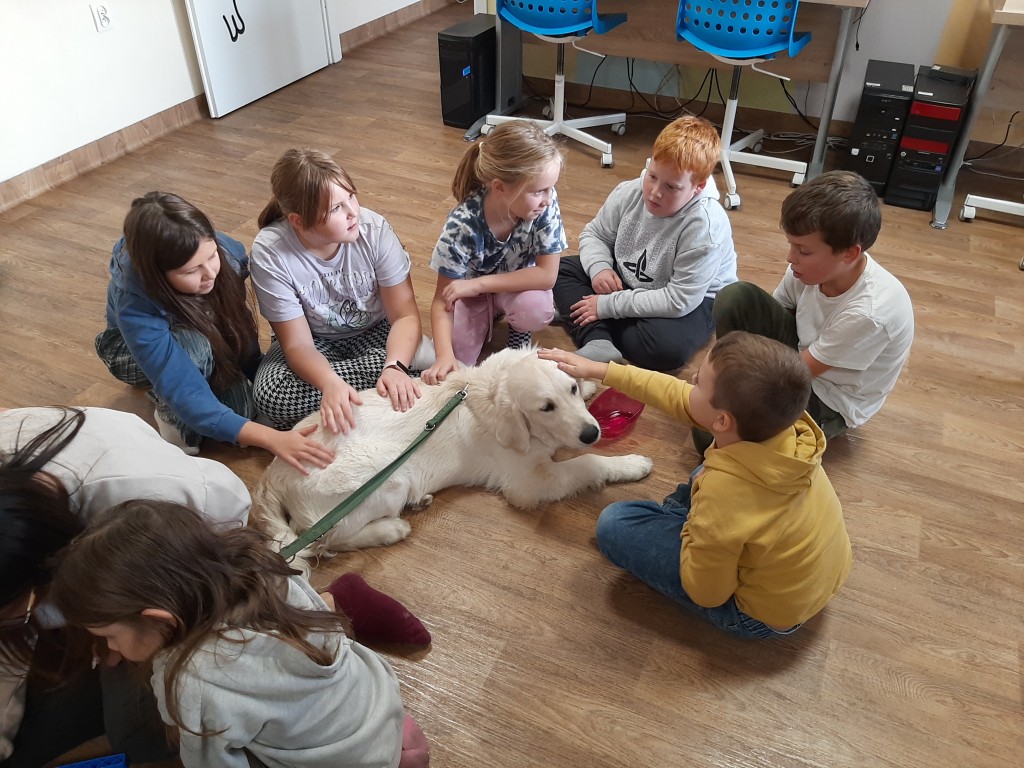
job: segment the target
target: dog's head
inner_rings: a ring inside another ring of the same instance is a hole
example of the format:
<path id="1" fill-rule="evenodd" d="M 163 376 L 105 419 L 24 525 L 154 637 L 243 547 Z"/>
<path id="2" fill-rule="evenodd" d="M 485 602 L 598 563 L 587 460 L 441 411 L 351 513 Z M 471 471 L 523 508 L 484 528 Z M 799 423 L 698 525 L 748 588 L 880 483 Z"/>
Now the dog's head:
<path id="1" fill-rule="evenodd" d="M 498 443 L 520 452 L 528 451 L 533 438 L 554 452 L 560 448 L 581 448 L 595 443 L 600 438 L 600 429 L 595 419 L 587 410 L 577 380 L 559 370 L 555 362 L 539 359 L 535 349 L 523 350 L 503 350 L 486 359 L 478 368 L 482 375 L 470 385 L 467 403 L 472 405 L 475 399 L 481 407 L 477 415 L 494 432 Z M 474 391 L 480 383 L 485 391 Z"/>

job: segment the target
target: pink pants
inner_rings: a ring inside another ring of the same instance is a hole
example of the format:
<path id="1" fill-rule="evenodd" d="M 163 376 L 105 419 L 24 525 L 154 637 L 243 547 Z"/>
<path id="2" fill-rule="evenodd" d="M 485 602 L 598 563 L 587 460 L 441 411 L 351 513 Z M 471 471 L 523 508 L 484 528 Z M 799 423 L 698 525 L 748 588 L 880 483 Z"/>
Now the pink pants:
<path id="1" fill-rule="evenodd" d="M 404 721 L 402 751 L 398 768 L 426 768 L 429 764 L 429 746 L 426 738 L 421 728 L 411 716 L 406 715 Z"/>
<path id="2" fill-rule="evenodd" d="M 552 290 L 530 290 L 517 293 L 493 293 L 457 301 L 454 308 L 452 336 L 452 345 L 456 360 L 470 367 L 478 362 L 482 347 L 490 337 L 494 319 L 504 314 L 513 330 L 524 332 L 538 331 L 551 323 L 554 314 Z"/>

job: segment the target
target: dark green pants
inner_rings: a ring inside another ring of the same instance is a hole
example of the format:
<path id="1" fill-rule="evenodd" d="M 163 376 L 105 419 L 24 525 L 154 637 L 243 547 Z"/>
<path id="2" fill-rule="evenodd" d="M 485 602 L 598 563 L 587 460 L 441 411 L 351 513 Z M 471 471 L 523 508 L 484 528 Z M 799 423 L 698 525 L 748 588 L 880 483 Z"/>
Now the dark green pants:
<path id="1" fill-rule="evenodd" d="M 713 310 L 718 338 L 733 330 L 742 330 L 777 340 L 795 349 L 799 349 L 795 315 L 784 307 L 771 295 L 753 283 L 738 282 L 725 287 L 717 294 Z M 807 408 L 808 413 L 821 428 L 827 440 L 836 437 L 849 429 L 842 416 L 825 404 L 812 391 Z M 695 428 L 693 432 L 694 443 L 699 453 L 703 454 L 712 441 L 711 435 Z"/>

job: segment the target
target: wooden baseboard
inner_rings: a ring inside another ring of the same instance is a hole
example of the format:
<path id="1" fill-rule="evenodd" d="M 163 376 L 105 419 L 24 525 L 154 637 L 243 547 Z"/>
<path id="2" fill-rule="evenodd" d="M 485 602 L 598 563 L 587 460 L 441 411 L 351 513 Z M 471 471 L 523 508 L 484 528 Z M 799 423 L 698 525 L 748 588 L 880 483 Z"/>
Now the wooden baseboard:
<path id="1" fill-rule="evenodd" d="M 56 158 L 6 181 L 0 182 L 0 213 L 56 187 L 154 141 L 186 125 L 208 116 L 205 94 L 200 95 Z"/>
<path id="2" fill-rule="evenodd" d="M 449 5 L 455 4 L 457 0 L 420 0 L 415 3 L 348 31 L 340 35 L 342 54 L 380 37 L 398 28 L 402 27 L 439 10 Z"/>

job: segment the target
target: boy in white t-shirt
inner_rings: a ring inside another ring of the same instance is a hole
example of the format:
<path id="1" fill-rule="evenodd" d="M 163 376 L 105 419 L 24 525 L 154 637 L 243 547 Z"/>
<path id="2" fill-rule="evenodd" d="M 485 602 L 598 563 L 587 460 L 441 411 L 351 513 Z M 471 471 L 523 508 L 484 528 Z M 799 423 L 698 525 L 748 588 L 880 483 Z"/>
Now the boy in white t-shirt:
<path id="1" fill-rule="evenodd" d="M 829 439 L 864 423 L 881 408 L 908 357 L 914 333 L 914 317 L 910 297 L 902 283 L 870 257 L 866 249 L 874 244 L 882 223 L 878 198 L 867 181 L 853 172 L 835 171 L 823 174 L 794 190 L 783 203 L 780 224 L 790 245 L 787 270 L 773 296 L 751 283 L 741 282 L 725 287 L 716 297 L 714 316 L 719 337 L 733 330 L 745 330 L 773 338 L 796 348 L 814 377 L 808 411 Z"/>

